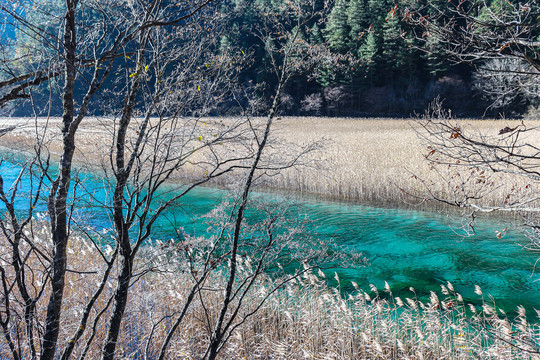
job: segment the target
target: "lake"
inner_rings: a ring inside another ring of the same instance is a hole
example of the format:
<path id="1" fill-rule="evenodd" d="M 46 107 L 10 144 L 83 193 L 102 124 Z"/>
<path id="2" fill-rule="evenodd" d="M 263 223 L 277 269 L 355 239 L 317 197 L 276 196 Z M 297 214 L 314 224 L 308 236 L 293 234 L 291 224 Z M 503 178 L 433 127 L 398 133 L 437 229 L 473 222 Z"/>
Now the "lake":
<path id="1" fill-rule="evenodd" d="M 341 290 L 352 291 L 351 280 L 369 293 L 369 284 L 373 284 L 379 289 L 384 289 L 384 281 L 388 282 L 394 294 L 401 297 L 410 297 L 414 295 L 408 288 L 413 287 L 419 296 L 424 298 L 432 291 L 440 292 L 440 286 L 450 280 L 456 290 L 462 294 L 466 301 L 481 304 L 481 298 L 474 293 L 474 286 L 479 284 L 489 302 L 488 294 L 494 298 L 496 306 L 508 312 L 522 304 L 531 315 L 534 308 L 540 308 L 540 284 L 535 269 L 538 253 L 523 248 L 530 242 L 518 229 L 513 228 L 511 220 L 482 218 L 476 221 L 474 235 L 467 235 L 461 225 L 464 219 L 432 212 L 386 208 L 334 201 L 325 201 L 308 196 L 289 199 L 279 194 L 253 193 L 259 200 L 295 203 L 287 211 L 286 216 L 304 219 L 306 230 L 312 238 L 321 239 L 344 252 L 354 254 L 362 253 L 368 260 L 368 264 L 360 261 L 347 267 L 336 264 L 334 269 L 325 271 L 331 287 L 338 285 L 333 279 L 335 271 L 339 275 Z M 179 227 L 185 234 L 198 235 L 205 234 L 209 225 L 201 219 L 226 197 L 226 191 L 202 187 L 194 190 L 184 197 L 177 206 L 157 223 L 153 235 L 154 239 L 169 240 Z M 80 196 L 83 202 L 91 196 L 101 201 L 108 201 L 108 192 L 104 190 L 100 178 L 89 174 L 81 174 Z M 88 225 L 101 230 L 110 226 L 110 213 L 93 203 L 76 214 Z M 1 169 L 6 184 L 10 184 L 16 177 L 20 168 L 10 163 L 4 163 Z M 248 215 L 248 220 L 256 221 L 258 214 L 253 209 Z M 27 206 L 24 197 L 20 196 L 17 204 L 22 207 Z M 27 178 L 19 187 L 23 193 L 29 183 Z M 508 231 L 499 239 L 496 233 L 507 227 Z M 38 211 L 45 210 L 42 204 Z"/>

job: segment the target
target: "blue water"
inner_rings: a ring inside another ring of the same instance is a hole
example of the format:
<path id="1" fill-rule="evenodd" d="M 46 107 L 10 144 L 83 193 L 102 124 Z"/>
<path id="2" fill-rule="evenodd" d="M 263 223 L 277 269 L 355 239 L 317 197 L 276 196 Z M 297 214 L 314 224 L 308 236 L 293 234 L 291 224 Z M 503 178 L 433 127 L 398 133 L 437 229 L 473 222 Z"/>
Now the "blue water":
<path id="1" fill-rule="evenodd" d="M 461 228 L 462 219 L 429 212 L 381 208 L 307 198 L 302 198 L 285 213 L 287 217 L 305 219 L 306 230 L 313 239 L 320 239 L 346 253 L 356 254 L 361 253 L 368 259 L 368 263 L 359 260 L 347 267 L 334 263 L 335 269 L 325 271 L 329 279 L 333 279 L 334 271 L 338 273 L 342 290 L 351 289 L 351 280 L 357 283 L 369 293 L 369 283 L 380 289 L 384 289 L 384 281 L 388 282 L 395 296 L 412 297 L 409 287 L 413 287 L 419 296 L 427 295 L 431 290 L 440 291 L 440 285 L 450 281 L 458 292 L 468 301 L 479 304 L 481 299 L 474 291 L 474 285 L 480 285 L 486 297 L 489 293 L 495 300 L 497 306 L 509 311 L 521 304 L 531 313 L 534 308 L 540 308 L 540 287 L 539 276 L 533 271 L 539 254 L 523 249 L 530 241 L 521 233 L 512 227 L 512 220 L 477 219 L 474 235 L 467 236 Z M 203 219 L 227 195 L 224 191 L 207 188 L 197 188 L 185 197 L 157 223 L 152 238 L 166 240 L 174 237 L 179 227 L 185 234 L 200 235 L 206 233 L 208 225 Z M 96 176 L 82 173 L 78 193 L 81 204 L 90 197 L 106 203 L 109 193 L 106 184 Z M 110 227 L 110 214 L 92 200 L 87 207 L 79 210 L 75 217 L 85 224 L 100 230 Z M 20 167 L 5 163 L 1 169 L 7 185 L 16 178 Z M 270 201 L 285 201 L 282 195 L 254 194 L 259 199 Z M 26 177 L 20 187 L 21 194 L 30 187 L 30 180 Z M 19 196 L 18 206 L 24 208 L 28 203 L 24 196 Z M 255 210 L 251 210 L 248 221 L 256 221 L 258 215 Z M 497 239 L 496 232 L 505 228 L 509 229 L 501 239 Z M 45 211 L 43 200 L 36 210 Z M 164 199 L 171 194 L 163 193 Z"/>
<path id="2" fill-rule="evenodd" d="M 408 210 L 388 209 L 338 203 L 321 202 L 317 204 L 305 204 L 304 208 L 311 219 L 320 224 L 312 230 L 318 235 L 355 251 L 362 251 L 369 261 L 369 266 L 342 270 L 341 275 L 344 279 L 362 284 L 373 284 L 380 289 L 384 289 L 384 281 L 388 282 L 395 295 L 412 297 L 409 287 L 414 287 L 419 295 L 427 295 L 431 290 L 440 292 L 440 285 L 450 281 L 456 290 L 462 294 L 466 300 L 479 304 L 481 299 L 474 291 L 474 285 L 479 285 L 488 301 L 487 294 L 493 295 L 497 306 L 509 311 L 521 304 L 531 311 L 535 308 L 540 308 L 538 275 L 534 271 L 539 253 L 523 249 L 530 241 L 519 231 L 512 228 L 512 221 L 483 219 L 476 222 L 474 235 L 468 235 L 462 228 L 462 219 L 458 217 L 449 217 L 435 213 Z M 496 232 L 506 227 L 510 228 L 501 239 L 497 239 Z"/>

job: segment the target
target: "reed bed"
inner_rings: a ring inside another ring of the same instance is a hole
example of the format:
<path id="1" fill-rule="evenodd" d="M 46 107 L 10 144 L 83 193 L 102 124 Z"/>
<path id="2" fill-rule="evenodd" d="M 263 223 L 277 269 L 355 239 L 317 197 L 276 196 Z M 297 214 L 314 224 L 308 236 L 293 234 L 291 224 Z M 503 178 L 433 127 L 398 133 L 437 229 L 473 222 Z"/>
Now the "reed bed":
<path id="1" fill-rule="evenodd" d="M 319 152 L 307 154 L 318 160 L 318 167 L 311 168 L 288 169 L 270 180 L 270 186 L 312 193 L 345 199 L 395 204 L 406 202 L 414 204 L 421 203 L 424 198 L 438 197 L 451 202 L 464 195 L 460 192 L 463 179 L 467 177 L 471 170 L 464 167 L 452 168 L 446 166 L 434 167 L 425 159 L 430 151 L 429 144 L 418 135 L 425 135 L 414 119 L 312 118 L 285 118 L 276 125 L 276 137 L 302 144 L 325 139 L 324 147 Z M 531 180 L 516 175 L 504 174 L 491 174 L 488 182 L 495 184 L 489 187 L 472 181 L 466 185 L 468 192 L 476 197 L 481 196 L 477 204 L 487 206 L 502 206 L 504 200 L 509 193 L 514 199 L 524 194 L 519 194 L 519 190 L 530 184 Z M 455 121 L 461 129 L 470 129 L 478 134 L 490 136 L 497 135 L 500 129 L 506 126 L 515 127 L 522 122 L 505 120 L 473 120 L 464 119 Z M 526 141 L 537 146 L 540 146 L 540 137 L 530 136 Z M 540 125 L 540 121 L 527 121 L 528 128 Z"/>
<path id="2" fill-rule="evenodd" d="M 321 195 L 327 197 L 359 201 L 371 201 L 384 204 L 422 203 L 424 198 L 437 197 L 451 202 L 463 195 L 457 189 L 470 170 L 463 168 L 432 167 L 425 157 L 429 152 L 428 144 L 419 137 L 420 127 L 411 119 L 384 119 L 297 117 L 285 117 L 277 120 L 274 126 L 271 144 L 267 147 L 266 160 L 278 163 L 304 152 L 301 158 L 290 168 L 270 173 L 262 181 L 262 185 L 269 188 Z M 102 118 L 89 119 L 81 127 L 77 140 L 78 152 L 76 156 L 77 163 L 95 167 L 107 167 L 113 121 Z M 531 181 L 518 175 L 504 174 L 489 175 L 489 187 L 473 181 L 466 186 L 471 195 L 482 198 L 476 203 L 487 206 L 502 206 L 507 197 L 518 198 L 528 195 L 521 193 L 526 188 L 528 193 L 533 193 L 536 187 Z M 35 143 L 35 124 L 33 119 L 1 119 L 2 126 L 19 125 L 17 129 L 0 138 L 0 145 L 14 149 L 31 149 Z M 462 128 L 473 128 L 478 134 L 495 135 L 505 126 L 514 127 L 522 122 L 506 120 L 465 120 L 454 120 Z M 195 155 L 193 161 L 185 165 L 175 176 L 178 181 L 198 179 L 205 174 L 204 160 L 207 155 L 204 151 Z M 60 120 L 54 118 L 49 120 L 44 142 L 53 155 L 60 152 Z M 219 124 L 230 123 L 235 119 L 213 118 L 199 120 L 197 124 L 202 133 L 211 134 Z M 240 173 L 233 173 L 213 181 L 215 185 L 224 186 L 237 180 Z M 244 148 L 239 150 L 230 146 L 220 149 L 224 158 L 235 151 L 247 153 L 249 149 L 243 144 Z M 525 140 L 540 147 L 540 137 L 533 136 Z M 526 120 L 528 127 L 540 126 L 540 121 Z M 38 128 L 45 124 L 40 118 Z M 265 119 L 254 119 L 261 124 Z"/>
<path id="3" fill-rule="evenodd" d="M 377 289 L 373 286 L 353 284 L 356 290 L 347 294 L 326 285 L 325 274 L 320 271 L 305 274 L 268 298 L 259 312 L 236 331 L 221 353 L 221 359 L 479 359 L 539 359 L 540 327 L 528 322 L 524 309 L 518 308 L 518 315 L 513 321 L 486 301 L 481 308 L 465 304 L 460 294 L 456 293 L 450 283 L 444 284 L 439 294 L 432 293 L 429 302 L 418 301 L 413 288 L 409 298 L 394 297 L 387 283 L 383 289 Z M 194 280 L 174 254 L 173 247 L 158 243 L 145 248 L 135 267 L 135 273 L 143 269 L 154 269 L 137 277 L 133 284 L 118 346 L 118 358 L 132 359 L 155 358 L 166 333 L 182 305 Z M 95 245 L 85 237 L 75 236 L 70 241 L 68 253 L 71 270 L 68 274 L 59 345 L 63 347 L 78 327 L 83 307 L 94 291 L 102 275 L 100 267 L 101 257 Z M 220 307 L 224 274 L 217 270 L 211 277 L 206 287 L 213 290 L 204 292 L 205 306 L 198 300 L 193 303 L 168 352 L 168 359 L 199 359 L 207 344 L 212 329 L 204 319 L 215 317 Z M 99 358 L 101 350 L 101 344 L 106 332 L 107 312 L 97 321 L 97 315 L 106 308 L 115 284 L 113 279 L 96 304 L 87 328 L 73 355 L 78 358 L 93 333 L 93 341 L 86 351 L 88 359 Z M 266 293 L 272 278 L 262 277 L 246 300 L 243 309 L 246 313 L 252 310 Z M 47 225 L 43 222 L 34 226 L 32 236 L 36 246 L 49 253 Z M 48 287 L 37 306 L 36 319 L 39 325 L 44 322 Z M 17 292 L 11 292 L 11 316 L 23 313 L 22 303 Z M 11 330 L 21 341 L 24 351 L 25 337 L 24 325 L 20 317 Z M 5 239 L 0 239 L 0 255 L 4 263 L 9 258 L 10 246 Z M 40 279 L 38 258 L 31 256 L 26 263 L 34 268 L 33 281 Z M 4 338 L 0 337 L 0 358 L 10 358 Z M 477 296 L 482 296 L 481 289 L 476 288 Z M 36 290 L 42 285 L 35 282 Z"/>

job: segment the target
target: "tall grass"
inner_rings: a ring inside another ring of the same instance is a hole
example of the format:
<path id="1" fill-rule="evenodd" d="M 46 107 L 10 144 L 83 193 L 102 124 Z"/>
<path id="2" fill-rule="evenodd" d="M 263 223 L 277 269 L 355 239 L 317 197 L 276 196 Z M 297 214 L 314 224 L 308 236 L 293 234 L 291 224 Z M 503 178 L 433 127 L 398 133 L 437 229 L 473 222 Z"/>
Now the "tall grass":
<path id="1" fill-rule="evenodd" d="M 271 296 L 256 316 L 238 329 L 221 354 L 226 359 L 538 359 L 540 332 L 538 325 L 530 324 L 524 310 L 519 307 L 517 317 L 512 321 L 487 301 L 481 309 L 468 304 L 447 284 L 425 304 L 417 299 L 413 290 L 408 300 L 392 296 L 390 287 L 379 290 L 362 283 L 355 292 L 345 294 L 326 285 L 322 274 L 309 274 Z M 288 158 L 298 150 L 309 149 L 302 160 L 294 166 L 264 178 L 266 186 L 350 199 L 393 202 L 404 199 L 403 192 L 423 194 L 427 180 L 432 192 L 449 197 L 455 195 L 454 183 L 463 179 L 451 173 L 434 172 L 425 160 L 426 145 L 419 141 L 409 122 L 402 120 L 385 120 L 290 118 L 278 121 L 273 143 L 265 157 L 270 158 Z M 194 276 L 174 254 L 174 245 L 157 244 L 145 247 L 136 265 L 134 281 L 118 346 L 120 358 L 155 358 L 177 311 L 181 308 L 194 281 Z M 64 346 L 78 327 L 84 305 L 94 292 L 103 272 L 101 255 L 89 240 L 83 237 L 72 237 L 68 252 L 70 268 L 68 274 L 59 346 Z M 198 359 L 204 351 L 212 333 L 212 322 L 220 308 L 224 279 L 221 271 L 215 271 L 201 294 L 205 301 L 196 300 L 170 346 L 168 356 L 172 359 Z M 116 285 L 112 279 L 97 302 L 89 321 L 89 327 L 75 349 L 75 358 L 87 352 L 86 359 L 99 358 L 106 329 L 111 296 Z M 108 123 L 98 120 L 86 123 L 78 139 L 78 163 L 93 166 L 105 163 L 109 148 L 105 141 Z M 516 189 L 524 187 L 523 179 L 511 177 L 490 179 L 494 186 L 484 193 L 484 202 L 496 204 Z M 24 307 L 16 290 L 10 293 L 13 327 L 9 330 L 15 339 L 20 339 L 23 352 L 27 358 L 30 352 L 25 346 Z M 29 130 L 22 128 L 1 138 L 2 144 L 14 148 L 31 147 L 35 140 Z M 48 276 L 42 260 L 33 252 L 26 262 L 33 271 L 28 279 L 38 289 Z M 252 311 L 267 292 L 271 278 L 262 277 L 245 301 L 243 311 Z M 31 236 L 39 247 L 50 254 L 48 227 L 37 224 Z M 204 152 L 198 165 L 189 164 L 176 177 L 190 179 L 204 174 Z M 36 305 L 38 324 L 44 324 L 49 287 Z M 0 261 L 9 270 L 10 244 L 0 237 Z M 58 132 L 52 126 L 45 139 L 50 151 L 56 152 Z M 477 122 L 482 131 L 498 131 L 506 122 Z M 0 341 L 0 358 L 8 358 L 8 350 L 3 337 Z M 232 176 L 220 178 L 221 184 L 237 180 Z M 209 119 L 203 126 L 211 134 L 213 124 Z M 324 142 L 315 148 L 309 146 L 322 138 Z M 13 275 L 7 272 L 8 283 L 13 283 Z M 478 191 L 487 190 L 480 185 Z"/>
<path id="2" fill-rule="evenodd" d="M 429 152 L 428 144 L 421 141 L 417 135 L 418 126 L 412 121 L 405 119 L 382 119 L 293 117 L 276 120 L 271 141 L 265 153 L 266 159 L 283 163 L 293 158 L 299 152 L 308 149 L 293 167 L 267 172 L 270 176 L 265 177 L 263 185 L 267 187 L 322 195 L 336 198 L 384 203 L 420 202 L 431 193 L 452 203 L 453 198 L 462 196 L 460 187 L 464 179 L 471 178 L 466 185 L 470 196 L 483 197 L 478 201 L 479 205 L 501 206 L 509 194 L 511 198 L 522 196 L 529 181 L 519 176 L 510 174 L 492 174 L 482 183 L 477 183 L 475 175 L 465 168 L 432 168 L 426 159 Z M 78 152 L 76 156 L 78 163 L 96 167 L 108 163 L 108 150 L 111 144 L 106 143 L 113 121 L 96 118 L 83 123 L 77 142 Z M 22 124 L 26 125 L 0 138 L 0 144 L 14 149 L 31 148 L 35 142 L 33 131 L 33 122 L 28 119 L 2 119 L 5 125 Z M 473 128 L 480 134 L 497 135 L 499 130 L 506 126 L 515 127 L 519 122 L 503 120 L 456 120 L 461 128 Z M 175 175 L 177 179 L 197 179 L 205 175 L 205 153 L 198 153 Z M 232 118 L 201 119 L 198 124 L 203 139 L 210 138 L 219 126 L 232 122 Z M 51 119 L 45 140 L 52 154 L 59 151 L 59 132 L 56 123 L 57 119 Z M 238 155 L 250 152 L 246 143 L 243 148 L 232 149 L 229 145 L 217 150 L 227 155 Z M 233 173 L 215 180 L 217 185 L 226 185 L 236 180 L 237 174 Z M 540 138 L 532 137 L 525 140 L 540 147 Z M 531 126 L 539 126 L 540 122 L 531 120 L 526 123 Z M 528 192 L 535 192 L 534 184 L 526 188 Z"/>
<path id="3" fill-rule="evenodd" d="M 410 298 L 395 297 L 387 283 L 384 289 L 377 289 L 373 286 L 353 284 L 356 290 L 347 294 L 326 285 L 324 273 L 305 273 L 271 296 L 257 314 L 235 332 L 221 354 L 222 359 L 497 359 L 538 359 L 540 332 L 538 325 L 530 324 L 523 308 L 518 308 L 518 316 L 512 321 L 487 301 L 480 307 L 466 304 L 450 283 L 442 286 L 439 294 L 432 293 L 429 302 L 420 302 L 412 289 Z M 175 257 L 172 244 L 154 244 L 146 247 L 136 265 L 135 274 L 142 269 L 153 269 L 137 276 L 133 284 L 118 346 L 118 358 L 138 359 L 155 357 L 175 314 L 181 307 L 194 280 L 184 264 Z M 93 292 L 100 277 L 100 256 L 94 245 L 84 237 L 72 237 L 68 251 L 70 270 L 68 274 L 60 346 L 64 346 L 78 326 L 83 305 Z M 174 338 L 168 354 L 169 359 L 198 359 L 204 351 L 211 333 L 212 322 L 206 319 L 215 317 L 220 308 L 224 275 L 217 269 L 201 294 L 205 300 L 205 306 L 198 300 L 192 304 L 187 317 Z M 101 352 L 101 343 L 105 336 L 108 302 L 115 284 L 110 284 L 97 303 L 90 319 L 91 328 L 87 329 L 73 354 L 78 358 L 85 350 L 85 345 L 93 335 L 93 340 L 87 350 L 87 359 L 98 358 Z M 250 312 L 265 295 L 272 279 L 263 276 L 245 301 L 243 311 Z M 36 225 L 33 237 L 37 245 L 47 250 L 47 226 Z M 34 269 L 30 281 L 41 282 L 39 258 L 32 256 L 26 264 Z M 20 339 L 26 357 L 29 349 L 24 350 L 24 326 L 21 317 L 10 331 Z M 23 312 L 18 293 L 11 293 L 12 317 L 21 316 Z M 2 238 L 0 242 L 0 253 L 5 267 L 11 245 Z M 42 299 L 38 306 L 37 321 L 43 325 L 46 305 Z M 10 358 L 3 336 L 0 341 L 0 358 Z M 478 296 L 484 296 L 477 287 Z"/>
<path id="4" fill-rule="evenodd" d="M 364 200 L 393 203 L 406 202 L 419 203 L 425 198 L 437 197 L 451 202 L 466 195 L 462 193 L 464 187 L 468 195 L 478 199 L 478 205 L 501 206 L 509 194 L 511 199 L 524 195 L 525 188 L 531 181 L 514 174 L 488 174 L 479 182 L 474 170 L 464 167 L 433 167 L 426 159 L 430 153 L 430 145 L 417 135 L 422 129 L 411 119 L 314 118 L 284 118 L 276 127 L 275 137 L 283 140 L 287 140 L 295 144 L 306 144 L 322 138 L 326 139 L 323 148 L 307 155 L 319 166 L 284 170 L 280 175 L 270 179 L 269 186 L 279 187 L 353 200 Z M 507 126 L 514 127 L 519 125 L 519 121 L 495 120 L 464 120 L 454 120 L 463 129 L 469 129 L 475 133 L 485 136 L 497 136 L 499 130 Z M 530 136 L 522 140 L 540 147 L 540 138 Z M 530 121 L 526 123 L 532 127 L 540 125 L 539 121 Z M 531 191 L 532 184 L 526 191 Z M 434 160 L 436 154 L 429 159 Z"/>

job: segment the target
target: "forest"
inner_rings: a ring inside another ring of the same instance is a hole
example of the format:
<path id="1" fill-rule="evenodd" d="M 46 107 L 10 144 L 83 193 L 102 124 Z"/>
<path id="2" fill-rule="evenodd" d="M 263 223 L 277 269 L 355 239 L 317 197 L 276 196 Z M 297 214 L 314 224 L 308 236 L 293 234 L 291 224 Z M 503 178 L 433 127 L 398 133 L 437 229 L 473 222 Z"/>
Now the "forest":
<path id="1" fill-rule="evenodd" d="M 282 96 L 280 111 L 283 115 L 364 116 L 407 117 L 424 111 L 429 103 L 438 97 L 443 100 L 444 106 L 460 117 L 521 117 L 533 113 L 539 102 L 539 77 L 532 75 L 527 63 L 518 59 L 506 58 L 503 49 L 499 57 L 481 57 L 472 61 L 464 62 L 448 53 L 448 44 L 412 19 L 412 13 L 416 16 L 435 17 L 438 24 L 447 24 L 455 15 L 451 9 L 456 5 L 449 1 L 373 0 L 338 0 L 330 3 L 321 1 L 315 2 L 315 9 L 326 16 L 312 17 L 308 24 L 300 29 L 299 38 L 313 46 L 323 46 L 330 60 L 321 62 L 317 68 L 304 72 L 287 84 Z M 277 86 L 270 59 L 258 37 L 257 27 L 271 14 L 275 21 L 287 23 L 279 8 L 284 5 L 282 0 L 258 0 L 268 13 L 254 11 L 249 1 L 228 0 L 219 2 L 220 12 L 228 15 L 221 19 L 223 31 L 219 40 L 208 50 L 217 56 L 232 51 L 249 57 L 235 79 L 240 84 L 257 84 L 255 93 L 268 100 Z M 488 20 L 509 14 L 518 1 L 494 0 L 478 0 L 466 3 L 468 15 Z M 22 30 L 18 30 L 6 20 L 3 40 L 13 48 L 28 46 L 25 41 L 32 37 Z M 45 21 L 51 28 L 55 25 L 50 14 L 62 6 L 60 1 L 45 1 L 40 12 L 29 14 L 33 21 Z M 237 114 L 240 110 L 226 101 L 214 114 Z M 17 116 L 32 114 L 29 106 L 3 110 Z M 540 37 L 538 26 L 528 30 L 532 39 Z M 42 99 L 45 103 L 51 97 L 42 87 Z M 453 30 L 458 31 L 460 24 L 455 22 Z M 103 110 L 95 107 L 94 112 L 103 114 Z"/>

